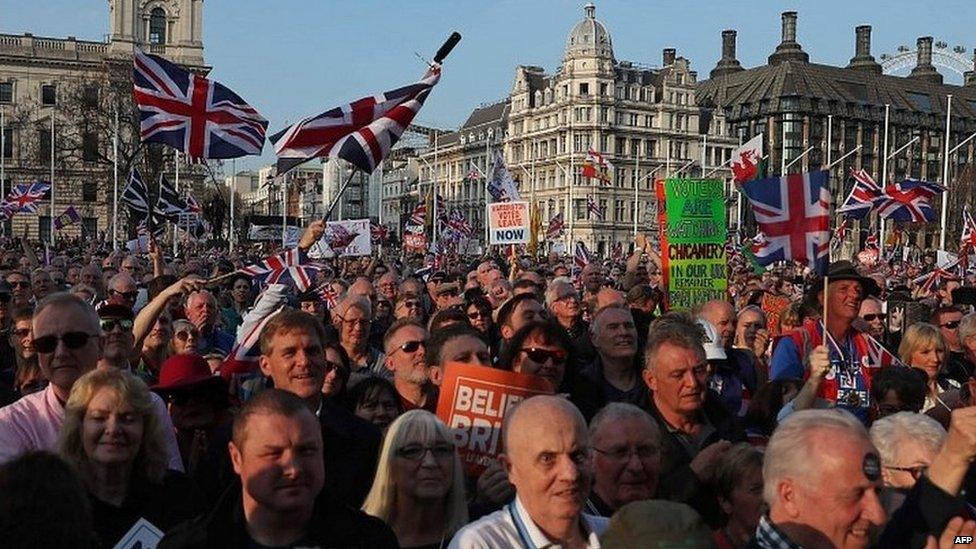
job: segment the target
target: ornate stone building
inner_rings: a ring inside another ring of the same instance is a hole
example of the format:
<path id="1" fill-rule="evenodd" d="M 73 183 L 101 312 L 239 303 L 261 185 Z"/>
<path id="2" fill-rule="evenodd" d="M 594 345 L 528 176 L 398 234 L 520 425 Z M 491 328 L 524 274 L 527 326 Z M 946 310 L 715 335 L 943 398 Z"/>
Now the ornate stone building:
<path id="1" fill-rule="evenodd" d="M 738 137 L 744 140 L 763 132 L 771 173 L 797 173 L 820 169 L 852 153 L 830 170 L 835 200 L 842 201 L 852 185 L 849 175 L 851 168 L 863 168 L 881 183 L 886 143 L 890 157 L 887 168 L 888 183 L 911 178 L 942 182 L 946 150 L 950 152 L 949 184 L 951 196 L 947 226 L 958 235 L 961 202 L 972 201 L 973 188 L 959 187 L 964 182 L 959 177 L 974 160 L 976 140 L 965 141 L 976 133 L 976 69 L 965 73 L 963 86 L 947 84 L 932 62 L 932 37 L 918 38 L 916 67 L 905 77 L 883 74 L 882 67 L 871 54 L 871 26 L 864 25 L 856 27 L 854 56 L 846 67 L 836 67 L 812 62 L 797 40 L 797 12 L 782 13 L 782 38 L 766 65 L 745 69 L 736 61 L 734 29 L 722 33 L 722 57 L 708 79 L 697 87 L 699 102 L 715 108 L 724 115 Z M 913 231 L 917 243 L 928 248 L 937 243 L 937 227 L 930 225 L 930 232 Z M 946 145 L 946 113 L 951 95 L 951 114 L 948 149 Z M 886 105 L 890 129 L 885 136 Z"/>
<path id="2" fill-rule="evenodd" d="M 124 187 L 129 166 L 144 154 L 154 154 L 169 179 L 174 179 L 172 153 L 158 148 L 153 153 L 139 147 L 131 95 L 131 56 L 136 46 L 204 73 L 202 30 L 202 0 L 109 0 L 109 31 L 104 41 L 90 41 L 67 38 L 39 38 L 28 32 L 22 35 L 0 34 L 0 108 L 3 112 L 3 192 L 7 192 L 11 185 L 51 179 L 53 170 L 55 216 L 73 205 L 82 215 L 82 224 L 64 229 L 64 234 L 91 237 L 104 230 L 111 237 L 112 220 L 114 112 L 120 112 L 119 191 Z M 44 199 L 37 215 L 17 214 L 6 228 L 15 234 L 47 239 L 50 233 L 50 200 Z M 203 180 L 202 171 L 183 167 L 180 183 L 199 186 Z M 119 226 L 120 239 L 124 238 L 124 227 Z"/>
<path id="3" fill-rule="evenodd" d="M 421 158 L 421 181 L 434 181 L 450 207 L 464 210 L 480 235 L 484 232 L 485 179 L 493 149 L 502 148 L 508 168 L 518 181 L 521 196 L 539 207 L 543 231 L 548 220 L 561 212 L 567 224 L 567 235 L 558 244 L 580 239 L 595 252 L 606 256 L 612 243 L 622 241 L 628 249 L 635 227 L 645 233 L 656 229 L 656 205 L 652 181 L 670 176 L 728 178 L 724 165 L 739 141 L 728 133 L 723 113 L 702 109 L 695 100 L 696 75 L 689 62 L 670 47 L 664 50 L 660 68 L 615 59 L 609 31 L 595 16 L 595 6 L 584 6 L 584 17 L 570 30 L 562 63 L 552 75 L 535 66 L 517 66 L 512 90 L 506 100 L 476 109 L 458 131 L 442 135 Z M 609 185 L 582 177 L 580 168 L 589 148 L 599 152 L 614 165 Z M 589 196 L 605 214 L 600 220 L 586 208 Z M 466 177 L 474 169 L 478 179 Z"/>

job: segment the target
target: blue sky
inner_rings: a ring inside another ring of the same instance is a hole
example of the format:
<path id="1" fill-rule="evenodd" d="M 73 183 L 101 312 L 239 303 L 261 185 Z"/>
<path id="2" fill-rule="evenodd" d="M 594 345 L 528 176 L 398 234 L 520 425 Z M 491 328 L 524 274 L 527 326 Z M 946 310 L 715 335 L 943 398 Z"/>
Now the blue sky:
<path id="1" fill-rule="evenodd" d="M 568 30 L 583 17 L 583 1 L 545 0 L 450 1 L 310 0 L 205 0 L 204 5 L 204 53 L 206 62 L 214 67 L 210 75 L 238 92 L 270 119 L 270 131 L 276 131 L 289 122 L 365 95 L 417 80 L 425 69 L 415 52 L 429 59 L 451 31 L 458 30 L 464 37 L 446 62 L 443 77 L 416 121 L 443 128 L 457 128 L 476 105 L 507 97 L 517 64 L 540 65 L 551 71 L 560 63 Z M 855 25 L 872 24 L 872 53 L 893 52 L 901 44 L 914 47 L 916 37 L 928 35 L 971 51 L 976 45 L 971 26 L 976 19 L 976 3 L 972 0 L 811 0 L 795 2 L 722 0 L 596 0 L 597 16 L 609 29 L 617 59 L 659 65 L 663 47 L 675 47 L 704 78 L 720 56 L 720 32 L 727 28 L 738 29 L 738 59 L 747 67 L 763 64 L 780 39 L 780 12 L 793 9 L 799 12 L 798 40 L 814 62 L 845 65 L 853 55 Z M 0 0 L 0 32 L 100 40 L 108 31 L 107 0 Z"/>

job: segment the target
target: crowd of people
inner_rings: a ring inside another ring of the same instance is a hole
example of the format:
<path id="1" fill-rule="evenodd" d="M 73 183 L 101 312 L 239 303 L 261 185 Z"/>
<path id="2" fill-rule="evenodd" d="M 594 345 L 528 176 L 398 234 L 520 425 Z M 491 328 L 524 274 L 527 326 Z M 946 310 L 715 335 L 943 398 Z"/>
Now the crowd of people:
<path id="1" fill-rule="evenodd" d="M 147 521 L 159 535 L 158 547 L 721 547 L 944 547 L 975 532 L 976 474 L 969 474 L 976 454 L 976 321 L 971 278 L 948 279 L 933 291 L 911 282 L 935 266 L 929 259 L 870 265 L 835 260 L 821 279 L 787 263 L 760 274 L 737 258 L 730 260 L 728 298 L 699 303 L 693 311 L 668 311 L 660 258 L 649 241 L 640 237 L 630 257 L 576 266 L 560 257 L 505 256 L 323 259 L 308 290 L 287 283 L 265 284 L 239 271 L 269 252 L 258 248 L 235 252 L 201 246 L 173 259 L 154 244 L 147 255 L 110 250 L 98 242 L 66 242 L 46 255 L 17 238 L 3 241 L 0 267 L 0 545 L 7 547 L 113 547 Z M 504 414 L 501 454 L 478 475 L 467 475 L 452 431 L 436 414 L 444 373 L 456 362 L 516 372 L 545 380 L 553 394 L 529 397 Z M 324 234 L 319 220 L 307 227 L 297 247 L 307 250 Z"/>

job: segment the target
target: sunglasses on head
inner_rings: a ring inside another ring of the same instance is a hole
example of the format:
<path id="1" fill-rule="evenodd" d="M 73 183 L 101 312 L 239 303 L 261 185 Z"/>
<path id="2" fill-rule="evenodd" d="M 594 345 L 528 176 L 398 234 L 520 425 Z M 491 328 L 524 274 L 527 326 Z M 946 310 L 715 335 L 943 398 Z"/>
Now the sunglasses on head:
<path id="1" fill-rule="evenodd" d="M 111 332 L 120 327 L 124 331 L 131 331 L 133 326 L 133 320 L 125 319 L 103 319 L 99 321 L 101 327 L 104 332 Z"/>
<path id="2" fill-rule="evenodd" d="M 871 322 L 875 320 L 879 320 L 883 321 L 887 318 L 887 314 L 881 313 L 876 314 L 867 314 L 862 317 L 865 321 Z"/>
<path id="3" fill-rule="evenodd" d="M 529 359 L 540 364 L 550 360 L 554 363 L 562 363 L 566 361 L 567 357 L 567 352 L 563 350 L 558 350 L 542 349 L 533 347 L 531 348 L 524 348 L 520 351 L 525 354 Z"/>
<path id="4" fill-rule="evenodd" d="M 940 324 L 940 327 L 950 329 L 956 329 L 960 325 L 960 321 L 956 320 L 957 321 L 950 321 L 943 324 Z"/>
<path id="5" fill-rule="evenodd" d="M 54 352 L 58 345 L 58 341 L 62 341 L 68 349 L 75 350 L 82 348 L 87 344 L 92 335 L 85 332 L 68 332 L 59 336 L 55 335 L 48 335 L 33 339 L 33 345 L 36 351 L 40 353 L 50 353 Z"/>

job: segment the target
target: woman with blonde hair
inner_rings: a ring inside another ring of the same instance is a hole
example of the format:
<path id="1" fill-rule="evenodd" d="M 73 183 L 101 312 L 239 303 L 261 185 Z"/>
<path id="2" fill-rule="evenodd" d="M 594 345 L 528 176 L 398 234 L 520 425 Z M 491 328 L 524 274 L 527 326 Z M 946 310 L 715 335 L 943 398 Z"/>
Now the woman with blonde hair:
<path id="1" fill-rule="evenodd" d="M 922 411 L 923 414 L 938 406 L 949 412 L 952 408 L 951 403 L 947 403 L 943 395 L 948 391 L 960 388 L 959 383 L 945 376 L 943 370 L 947 350 L 947 346 L 940 329 L 930 323 L 919 322 L 908 327 L 899 346 L 898 353 L 901 360 L 909 366 L 920 369 L 926 373 L 928 381 L 927 386 L 927 393 Z"/>
<path id="2" fill-rule="evenodd" d="M 84 375 L 75 382 L 65 407 L 65 417 L 59 440 L 60 456 L 73 467 L 88 492 L 91 502 L 99 547 L 113 547 L 142 517 L 164 532 L 179 522 L 192 518 L 205 510 L 195 486 L 181 473 L 167 469 L 169 457 L 160 419 L 149 391 L 144 382 L 132 374 L 116 369 L 98 369 Z"/>
<path id="3" fill-rule="evenodd" d="M 398 417 L 391 425 L 386 435 L 373 485 L 363 506 L 363 511 L 384 520 L 396 533 L 400 546 L 404 548 L 433 548 L 446 546 L 456 531 L 468 522 L 468 514 L 465 500 L 464 477 L 459 456 L 450 431 L 435 415 L 423 410 L 412 410 Z"/>

